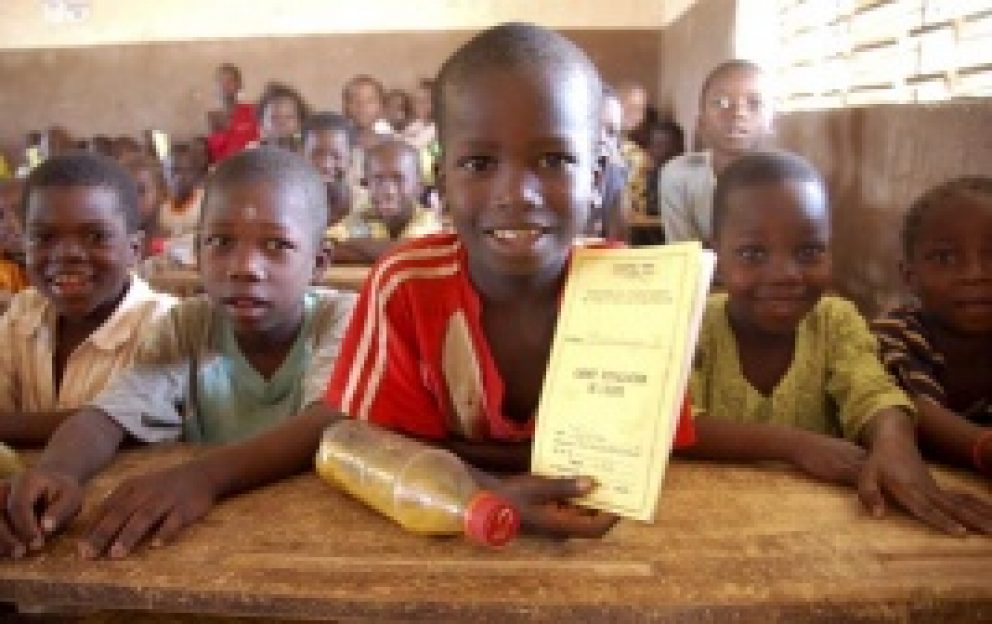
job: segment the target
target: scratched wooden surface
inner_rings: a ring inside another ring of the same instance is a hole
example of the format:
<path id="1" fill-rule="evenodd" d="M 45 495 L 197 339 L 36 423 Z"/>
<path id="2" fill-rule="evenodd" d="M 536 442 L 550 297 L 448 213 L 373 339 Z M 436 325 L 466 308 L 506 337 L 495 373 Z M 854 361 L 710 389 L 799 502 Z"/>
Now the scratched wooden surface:
<path id="1" fill-rule="evenodd" d="M 507 622 L 511 621 L 892 622 L 992 622 L 992 538 L 941 536 L 896 513 L 881 522 L 864 515 L 852 491 L 815 483 L 775 467 L 747 468 L 676 462 L 670 468 L 656 525 L 623 521 L 604 540 L 567 542 L 525 537 L 501 551 L 487 552 L 456 538 L 430 539 L 408 534 L 309 474 L 223 503 L 173 545 L 159 550 L 143 550 L 125 561 L 82 562 L 76 558 L 74 542 L 90 508 L 121 476 L 167 465 L 197 452 L 186 447 L 129 451 L 115 467 L 94 482 L 81 521 L 42 554 L 21 562 L 0 562 L 0 601 L 41 606 L 43 614 L 61 611 L 128 610 L 87 616 L 91 622 L 131 622 L 148 610 L 152 622 L 180 621 L 167 613 L 338 620 Z M 941 480 L 989 494 L 989 483 L 941 470 Z"/>

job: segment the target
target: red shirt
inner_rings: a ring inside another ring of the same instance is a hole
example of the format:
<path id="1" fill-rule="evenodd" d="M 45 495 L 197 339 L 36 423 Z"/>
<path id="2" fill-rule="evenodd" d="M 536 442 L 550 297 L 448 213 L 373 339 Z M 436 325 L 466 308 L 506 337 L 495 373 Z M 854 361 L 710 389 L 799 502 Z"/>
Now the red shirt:
<path id="1" fill-rule="evenodd" d="M 356 418 L 371 421 L 388 428 L 427 438 L 441 438 L 453 433 L 465 438 L 516 441 L 531 439 L 534 429 L 534 417 L 522 424 L 503 415 L 504 385 L 482 328 L 480 299 L 469 277 L 465 252 L 456 234 L 439 234 L 409 241 L 382 258 L 368 276 L 345 334 L 325 398 L 329 404 Z M 695 437 L 688 400 L 683 407 L 675 438 L 675 447 L 691 446 Z"/>
<path id="2" fill-rule="evenodd" d="M 217 162 L 244 149 L 246 145 L 259 139 L 259 127 L 253 104 L 248 103 L 238 103 L 229 116 L 227 127 L 223 130 L 210 134 L 207 139 L 209 155 L 211 162 Z"/>

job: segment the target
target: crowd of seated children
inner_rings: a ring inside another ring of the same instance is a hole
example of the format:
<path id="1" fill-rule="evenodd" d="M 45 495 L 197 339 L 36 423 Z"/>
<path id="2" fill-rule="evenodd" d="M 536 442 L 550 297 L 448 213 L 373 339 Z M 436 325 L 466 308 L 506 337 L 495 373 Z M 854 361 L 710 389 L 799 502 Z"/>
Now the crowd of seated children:
<path id="1" fill-rule="evenodd" d="M 302 151 L 302 126 L 309 114 L 309 106 L 299 92 L 292 87 L 273 81 L 266 86 L 258 102 L 256 110 L 260 125 L 260 144 L 265 145 L 276 146 L 296 152 Z"/>
<path id="2" fill-rule="evenodd" d="M 441 168 L 458 233 L 421 238 L 391 250 L 364 287 L 344 337 L 325 400 L 261 434 L 217 449 L 181 467 L 127 481 L 109 496 L 83 539 L 84 555 L 124 556 L 141 540 L 164 541 L 205 513 L 216 500 L 311 467 L 321 431 L 332 421 L 349 415 L 447 444 L 478 464 L 526 470 L 537 402 L 558 311 L 558 300 L 573 239 L 582 230 L 597 189 L 600 82 L 593 64 L 574 44 L 547 29 L 515 24 L 494 28 L 475 37 L 446 62 L 439 75 L 439 130 L 445 147 Z M 257 156 L 250 152 L 225 161 L 212 179 L 204 216 L 202 264 L 210 296 L 242 331 L 233 333 L 259 371 L 273 372 L 288 348 L 288 329 L 301 323 L 275 323 L 276 310 L 257 305 L 239 290 L 257 285 L 269 271 L 264 259 L 288 254 L 296 259 L 273 273 L 287 283 L 274 291 L 299 296 L 307 280 L 303 264 L 314 270 L 318 242 L 308 229 L 317 202 L 275 198 L 275 191 L 326 196 L 318 176 L 305 185 L 284 176 L 258 178 L 260 169 L 246 167 Z M 97 408 L 82 410 L 56 433 L 38 464 L 11 484 L 4 508 L 8 531 L 0 531 L 4 552 L 17 556 L 42 546 L 47 536 L 65 526 L 78 508 L 80 483 L 111 458 L 126 429 L 141 436 L 170 436 L 206 425 L 203 418 L 171 416 L 163 423 L 166 434 L 155 429 L 157 410 L 132 407 L 138 393 L 120 390 L 149 370 L 139 366 L 95 402 Z M 595 487 L 588 478 L 550 479 L 525 474 L 498 479 L 479 471 L 478 478 L 517 504 L 529 529 L 561 536 L 599 536 L 617 521 L 612 515 L 581 510 L 566 501 Z M 285 217 L 286 246 L 270 246 L 268 228 L 248 226 L 265 218 Z M 270 319 L 279 337 L 240 339 L 246 333 L 259 332 Z M 691 441 L 692 422 L 683 418 L 677 440 Z M 371 351 L 365 336 L 385 331 L 389 330 Z M 308 378 L 323 387 L 328 378 L 311 369 Z M 253 175 L 235 177 L 241 162 Z M 243 267 L 236 271 L 219 260 L 223 257 Z M 498 97 L 512 90 L 514 99 Z"/>
<path id="3" fill-rule="evenodd" d="M 386 120 L 390 125 L 394 134 L 401 134 L 409 124 L 413 115 L 411 98 L 406 92 L 400 89 L 391 89 L 385 93 L 383 100 L 384 106 L 384 116 Z"/>
<path id="4" fill-rule="evenodd" d="M 437 213 L 421 204 L 423 189 L 419 153 L 414 147 L 398 139 L 387 139 L 364 150 L 364 168 L 368 200 L 366 205 L 359 205 L 345 218 L 328 228 L 326 235 L 330 244 L 333 262 L 347 264 L 370 264 L 399 241 L 439 232 L 443 228 Z"/>
<path id="5" fill-rule="evenodd" d="M 214 163 L 236 153 L 261 138 L 254 104 L 242 100 L 242 92 L 243 84 L 241 70 L 235 65 L 226 62 L 218 67 L 215 74 L 221 109 L 208 112 L 208 125 L 210 132 L 207 141 L 210 162 Z"/>
<path id="6" fill-rule="evenodd" d="M 181 439 L 194 442 L 227 443 L 247 438 L 286 419 L 322 399 L 355 298 L 354 294 L 314 289 L 309 282 L 325 265 L 320 236 L 327 211 L 324 184 L 303 157 L 285 150 L 263 147 L 226 158 L 209 180 L 200 239 L 200 263 L 206 294 L 181 301 L 156 323 L 145 327 L 131 367 L 77 411 L 53 434 L 41 458 L 10 490 L 5 523 L 9 531 L 0 531 L 0 551 L 14 558 L 41 547 L 50 534 L 64 527 L 78 511 L 84 483 L 112 460 L 127 435 L 147 443 Z M 82 541 L 82 556 L 123 556 L 144 536 L 166 541 L 180 527 L 202 516 L 210 506 L 194 488 L 210 475 L 189 464 L 123 482 L 105 501 Z M 255 456 L 245 466 L 266 462 L 264 456 Z M 134 517 L 147 518 L 150 523 L 135 527 Z M 42 511 L 36 517 L 34 509 L 45 500 Z"/>
<path id="7" fill-rule="evenodd" d="M 164 210 L 168 209 L 169 194 L 162 165 L 155 159 L 147 155 L 142 155 L 132 160 L 125 166 L 135 181 L 138 195 L 139 228 L 142 234 L 142 259 L 155 256 L 164 253 L 167 238 L 160 223 L 160 216 Z"/>
<path id="8" fill-rule="evenodd" d="M 675 158 L 662 168 L 658 181 L 659 210 L 666 239 L 670 242 L 697 240 L 709 245 L 712 238 L 712 200 L 717 177 L 726 167 L 744 154 L 762 147 L 772 135 L 774 111 L 768 80 L 761 68 L 746 60 L 730 60 L 715 67 L 703 81 L 699 99 L 698 131 L 705 150 L 690 152 Z"/>
<path id="9" fill-rule="evenodd" d="M 32 287 L 17 294 L 0 321 L 0 340 L 5 346 L 0 352 L 0 441 L 30 444 L 41 444 L 70 412 L 91 400 L 130 364 L 136 350 L 140 329 L 165 313 L 175 301 L 169 296 L 154 292 L 130 271 L 140 256 L 141 240 L 137 192 L 131 176 L 111 158 L 86 152 L 69 152 L 50 158 L 33 170 L 25 182 L 24 214 L 27 270 Z"/>
<path id="10" fill-rule="evenodd" d="M 412 109 L 412 117 L 410 121 L 401 133 L 402 138 L 419 150 L 428 150 L 434 148 L 436 141 L 436 127 L 434 122 L 432 108 L 433 102 L 434 81 L 427 79 L 421 79 L 411 97 Z M 426 171 L 430 174 L 430 165 Z"/>
<path id="11" fill-rule="evenodd" d="M 911 401 L 882 367 L 873 335 L 851 302 L 824 294 L 830 279 L 830 209 L 824 186 L 816 170 L 800 157 L 783 152 L 755 151 L 736 160 L 719 175 L 714 195 L 713 240 L 718 260 L 717 269 L 726 292 L 711 295 L 705 311 L 691 382 L 691 395 L 696 410 L 697 444 L 685 453 L 698 458 L 733 460 L 774 460 L 786 462 L 814 477 L 856 488 L 863 503 L 875 516 L 883 513 L 886 498 L 920 519 L 949 533 L 992 532 L 992 506 L 964 493 L 942 491 L 935 484 L 917 450 L 914 427 L 916 412 Z"/>
<path id="12" fill-rule="evenodd" d="M 904 273 L 920 304 L 893 312 L 876 323 L 890 377 L 878 357 L 878 344 L 851 303 L 823 294 L 830 280 L 829 205 L 820 175 L 799 156 L 760 149 L 771 133 L 772 111 L 763 73 L 752 63 L 730 60 L 710 72 L 701 89 L 699 128 L 706 151 L 675 156 L 684 147 L 680 129 L 646 114 L 646 93 L 632 84 L 612 93 L 584 53 L 561 35 L 527 24 L 505 24 L 478 34 L 443 64 L 436 83 L 422 86 L 438 118 L 422 107 L 413 122 L 389 127 L 383 86 L 368 75 L 355 76 L 343 90 L 345 114 L 308 114 L 304 100 L 289 86 L 271 84 L 257 106 L 262 148 L 227 153 L 210 178 L 203 207 L 204 143 L 175 145 L 167 165 L 173 199 L 152 219 L 161 184 L 145 154 L 120 151 L 135 180 L 109 159 L 83 154 L 48 157 L 27 182 L 28 269 L 35 287 L 17 296 L 0 325 L 13 347 L 0 361 L 9 370 L 50 370 L 27 383 L 12 373 L 0 399 L 0 440 L 42 442 L 58 426 L 37 466 L 0 489 L 0 555 L 23 556 L 66 525 L 78 510 L 84 482 L 112 460 L 126 435 L 148 442 L 179 439 L 226 444 L 192 462 L 125 482 L 107 498 L 82 541 L 84 556 L 125 556 L 142 540 L 168 541 L 222 498 L 309 468 L 323 427 L 349 415 L 438 443 L 470 462 L 478 479 L 519 506 L 526 529 L 558 536 L 598 536 L 611 529 L 616 517 L 573 507 L 568 501 L 596 486 L 587 478 L 548 479 L 521 473 L 497 479 L 486 471 L 527 472 L 536 410 L 570 252 L 584 234 L 621 233 L 651 175 L 658 180 L 658 201 L 670 240 L 698 239 L 715 247 L 724 292 L 708 300 L 690 385 L 695 424 L 685 404 L 675 443 L 689 457 L 736 461 L 779 460 L 817 478 L 853 487 L 872 515 L 893 504 L 946 533 L 992 532 L 992 505 L 970 495 L 939 489 L 922 460 L 914 431 L 936 457 L 990 471 L 989 343 L 992 332 L 992 203 L 987 179 L 970 178 L 942 185 L 914 204 L 906 221 Z M 139 229 L 151 232 L 196 238 L 205 294 L 177 304 L 127 274 L 141 248 Z M 441 143 L 438 180 L 455 232 L 440 234 L 437 214 L 421 205 L 423 149 L 403 139 L 417 122 Z M 308 286 L 329 259 L 376 264 L 357 300 Z M 112 331 L 144 292 L 151 331 Z M 226 114 L 235 112 L 241 74 L 226 65 L 217 70 Z M 351 183 L 361 174 L 368 188 L 367 202 Z"/>
<path id="13" fill-rule="evenodd" d="M 886 313 L 872 324 L 879 342 L 883 362 L 913 400 L 918 416 L 918 428 L 921 446 L 934 457 L 992 475 L 992 178 L 975 176 L 952 179 L 926 192 L 911 205 L 904 220 L 902 274 L 916 302 Z"/>
<path id="14" fill-rule="evenodd" d="M 682 127 L 673 121 L 664 119 L 655 119 L 644 123 L 643 132 L 646 141 L 645 150 L 648 164 L 646 170 L 645 193 L 646 197 L 645 210 L 648 215 L 657 216 L 659 208 L 658 181 L 661 169 L 671 160 L 685 153 L 685 139 Z"/>

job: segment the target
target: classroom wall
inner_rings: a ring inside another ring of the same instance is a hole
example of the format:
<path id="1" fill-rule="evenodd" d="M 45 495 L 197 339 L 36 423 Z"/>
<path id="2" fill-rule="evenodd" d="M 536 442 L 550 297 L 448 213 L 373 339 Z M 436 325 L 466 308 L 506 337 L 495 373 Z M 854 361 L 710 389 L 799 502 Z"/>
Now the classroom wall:
<path id="1" fill-rule="evenodd" d="M 668 23 L 662 32 L 658 84 L 658 102 L 661 110 L 673 116 L 676 121 L 682 125 L 690 146 L 696 122 L 698 103 L 698 90 L 707 72 L 718 63 L 734 56 L 735 21 L 738 0 L 699 0 L 683 8 L 683 12 Z"/>
<path id="2" fill-rule="evenodd" d="M 839 291 L 855 300 L 866 313 L 872 314 L 901 299 L 904 293 L 897 267 L 901 254 L 899 236 L 902 220 L 909 203 L 926 189 L 950 177 L 971 174 L 992 175 L 992 98 L 979 98 L 928 105 L 889 105 L 839 110 L 796 112 L 781 116 L 778 122 L 778 144 L 809 157 L 826 178 L 833 206 L 835 280 Z"/>
<path id="3" fill-rule="evenodd" d="M 233 61 L 242 67 L 247 95 L 255 98 L 267 80 L 278 79 L 297 86 L 314 108 L 340 110 L 340 90 L 346 80 L 355 73 L 366 72 L 381 78 L 388 86 L 411 88 L 420 77 L 432 75 L 444 58 L 475 31 L 383 32 L 108 45 L 64 48 L 0 50 L 0 111 L 0 143 L 10 154 L 19 149 L 25 132 L 60 122 L 79 135 L 108 134 L 135 134 L 152 127 L 183 137 L 206 132 L 205 112 L 216 106 L 213 79 L 213 70 L 220 62 Z M 657 87 L 660 36 L 658 30 L 608 29 L 563 31 L 585 49 L 610 81 L 639 80 L 653 92 Z"/>

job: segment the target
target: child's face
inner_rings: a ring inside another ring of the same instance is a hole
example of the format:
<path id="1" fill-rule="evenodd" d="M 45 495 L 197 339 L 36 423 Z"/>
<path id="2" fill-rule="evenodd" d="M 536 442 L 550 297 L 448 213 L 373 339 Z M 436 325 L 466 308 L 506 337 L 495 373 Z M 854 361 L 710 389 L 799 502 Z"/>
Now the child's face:
<path id="1" fill-rule="evenodd" d="M 324 263 L 307 220 L 306 194 L 301 190 L 268 182 L 233 184 L 226 188 L 212 188 L 207 200 L 200 235 L 200 266 L 206 293 L 228 316 L 238 337 L 287 336 L 296 331 L 302 318 L 303 296 L 310 282 Z"/>
<path id="2" fill-rule="evenodd" d="M 672 132 L 656 129 L 651 133 L 648 151 L 653 167 L 660 167 L 673 158 L 681 154 L 682 150 L 682 146 L 677 138 Z"/>
<path id="3" fill-rule="evenodd" d="M 375 212 L 387 225 L 391 231 L 399 231 L 407 224 L 412 216 L 422 188 L 418 166 L 417 155 L 412 151 L 393 146 L 382 146 L 366 157 L 366 175 L 372 207 Z"/>
<path id="4" fill-rule="evenodd" d="M 222 102 L 228 102 L 235 101 L 241 88 L 240 80 L 237 75 L 230 71 L 226 70 L 219 70 L 217 73 L 217 81 L 219 93 Z"/>
<path id="5" fill-rule="evenodd" d="M 432 94 L 430 89 L 423 87 L 418 87 L 414 93 L 412 101 L 414 118 L 426 121 L 432 120 Z"/>
<path id="6" fill-rule="evenodd" d="M 360 82 L 351 87 L 348 91 L 347 100 L 345 104 L 346 113 L 360 130 L 370 129 L 376 121 L 383 116 L 383 103 L 381 95 L 375 85 L 367 82 Z"/>
<path id="7" fill-rule="evenodd" d="M 772 132 L 773 109 L 768 81 L 764 73 L 742 68 L 727 71 L 712 81 L 702 99 L 699 121 L 699 129 L 706 147 L 729 154 L 740 154 L 757 149 Z"/>
<path id="8" fill-rule="evenodd" d="M 351 165 L 352 158 L 347 136 L 344 132 L 331 129 L 322 129 L 308 133 L 304 147 L 306 157 L 320 173 L 328 192 L 329 214 L 329 224 L 336 223 L 350 212 L 350 201 L 351 197 L 348 181 L 347 173 Z"/>
<path id="9" fill-rule="evenodd" d="M 621 133 L 623 114 L 621 104 L 618 98 L 613 96 L 606 96 L 603 100 L 601 111 L 602 125 L 602 141 L 606 157 L 611 163 L 621 163 L 620 149 Z"/>
<path id="10" fill-rule="evenodd" d="M 147 228 L 157 218 L 159 209 L 165 198 L 165 193 L 159 182 L 158 178 L 153 171 L 146 167 L 134 171 L 133 175 L 137 184 L 139 205 L 139 214 L 143 228 Z"/>
<path id="11" fill-rule="evenodd" d="M 181 199 L 187 198 L 200 183 L 201 172 L 192 153 L 188 151 L 182 151 L 173 153 L 169 163 L 168 173 L 171 190 L 174 196 Z"/>
<path id="12" fill-rule="evenodd" d="M 26 215 L 26 262 L 29 279 L 42 294 L 51 300 L 60 316 L 77 319 L 88 317 L 116 301 L 128 283 L 129 271 L 140 254 L 140 234 L 128 233 L 117 193 L 106 187 L 75 186 L 34 189 L 30 194 Z"/>
<path id="13" fill-rule="evenodd" d="M 950 330 L 964 334 L 992 334 L 992 198 L 975 194 L 952 197 L 928 210 L 919 226 L 919 234 L 911 256 L 903 263 L 903 271 L 909 286 L 919 299 L 924 310 Z"/>
<path id="14" fill-rule="evenodd" d="M 622 106 L 622 128 L 624 133 L 628 134 L 644 120 L 647 104 L 647 94 L 643 88 L 634 86 L 630 86 L 621 90 L 620 97 L 620 102 Z"/>
<path id="15" fill-rule="evenodd" d="M 407 102 L 403 95 L 396 93 L 388 95 L 385 101 L 385 117 L 394 128 L 401 128 L 406 124 L 408 115 L 406 105 Z"/>
<path id="16" fill-rule="evenodd" d="M 716 243 L 719 272 L 729 297 L 729 313 L 738 325 L 767 334 L 791 334 L 816 303 L 828 285 L 830 280 L 829 219 L 826 199 L 818 183 L 798 180 L 783 181 L 733 189 L 727 196 L 723 222 Z"/>
<path id="17" fill-rule="evenodd" d="M 263 115 L 261 132 L 264 138 L 272 140 L 291 137 L 299 133 L 302 123 L 299 118 L 296 103 L 291 97 L 277 97 L 270 101 L 265 108 Z"/>
<path id="18" fill-rule="evenodd" d="M 479 288 L 500 287 L 514 277 L 544 282 L 560 278 L 573 238 L 582 232 L 591 206 L 598 198 L 599 167 L 597 156 L 600 126 L 596 111 L 600 97 L 592 99 L 587 76 L 578 70 L 563 72 L 552 77 L 529 75 L 525 72 L 492 70 L 446 88 L 440 187 L 460 238 L 467 252 L 473 278 Z"/>

